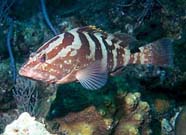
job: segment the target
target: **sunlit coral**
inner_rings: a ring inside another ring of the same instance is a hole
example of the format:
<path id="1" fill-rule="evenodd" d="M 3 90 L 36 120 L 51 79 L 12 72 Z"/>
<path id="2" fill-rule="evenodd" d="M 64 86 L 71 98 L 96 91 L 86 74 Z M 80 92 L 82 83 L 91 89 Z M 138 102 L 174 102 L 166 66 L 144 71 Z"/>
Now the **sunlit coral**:
<path id="1" fill-rule="evenodd" d="M 93 106 L 89 107 L 80 112 L 72 113 L 70 113 L 62 118 L 56 118 L 54 123 L 59 125 L 59 128 L 55 131 L 54 132 L 63 134 L 68 135 L 108 135 L 111 133 L 114 135 L 149 135 L 151 132 L 150 127 L 149 129 L 150 117 L 149 112 L 150 108 L 148 103 L 143 101 L 141 101 L 141 94 L 137 92 L 135 93 L 130 93 L 124 92 L 123 95 L 120 91 L 120 94 L 116 100 L 118 100 L 118 104 L 117 107 L 118 111 L 115 111 L 115 113 L 111 115 L 102 115 L 102 113 L 100 113 L 100 109 L 96 110 L 97 109 Z M 51 123 L 50 127 L 53 127 Z"/>
<path id="2" fill-rule="evenodd" d="M 123 111 L 117 127 L 114 135 L 138 135 L 142 134 L 143 135 L 147 135 L 151 133 L 151 131 L 149 127 L 148 126 L 150 119 L 149 112 L 150 108 L 147 102 L 141 101 L 140 97 L 140 93 L 128 93 L 126 96 L 121 99 L 121 103 L 123 110 L 121 111 Z"/>
<path id="3" fill-rule="evenodd" d="M 96 111 L 95 107 L 91 106 L 93 107 L 89 107 L 82 111 L 77 113 L 71 113 L 64 117 L 64 118 L 59 119 L 55 120 L 60 124 L 60 129 L 62 133 L 65 133 L 69 135 L 103 135 L 107 135 L 109 132 L 110 126 L 111 128 L 112 120 L 110 119 L 106 119 L 102 118 L 102 116 Z"/>

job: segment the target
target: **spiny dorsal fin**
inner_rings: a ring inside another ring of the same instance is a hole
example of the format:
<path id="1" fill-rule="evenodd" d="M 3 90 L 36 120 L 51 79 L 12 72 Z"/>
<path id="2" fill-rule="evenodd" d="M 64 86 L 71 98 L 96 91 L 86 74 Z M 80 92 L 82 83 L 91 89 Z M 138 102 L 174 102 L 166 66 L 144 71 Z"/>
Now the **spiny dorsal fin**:
<path id="1" fill-rule="evenodd" d="M 141 42 L 137 40 L 137 39 L 130 35 L 125 33 L 115 33 L 114 35 L 116 39 L 116 40 L 120 40 L 123 41 L 119 44 L 122 46 L 130 50 L 136 50 L 136 47 L 137 49 L 140 45 L 141 47 Z"/>
<path id="2" fill-rule="evenodd" d="M 97 26 L 90 25 L 89 26 L 81 27 L 76 31 L 81 32 L 87 32 L 91 34 L 92 33 L 100 33 L 106 36 L 108 34 L 102 30 L 98 28 L 95 27 Z"/>

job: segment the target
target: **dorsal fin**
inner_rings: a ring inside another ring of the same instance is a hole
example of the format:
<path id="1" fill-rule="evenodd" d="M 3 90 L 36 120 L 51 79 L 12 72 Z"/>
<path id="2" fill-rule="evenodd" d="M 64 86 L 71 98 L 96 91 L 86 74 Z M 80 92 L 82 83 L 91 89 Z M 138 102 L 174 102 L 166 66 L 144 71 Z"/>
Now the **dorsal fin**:
<path id="1" fill-rule="evenodd" d="M 125 33 L 115 33 L 114 36 L 116 39 L 116 40 L 120 40 L 123 41 L 119 44 L 122 46 L 130 50 L 138 50 L 136 48 L 140 47 L 141 46 L 141 42 L 137 40 L 137 39 L 130 35 Z"/>
<path id="2" fill-rule="evenodd" d="M 122 33 L 116 32 L 115 34 L 114 32 L 114 36 L 121 40 L 128 40 L 126 41 L 132 40 L 136 40 L 134 37 L 126 33 Z"/>
<path id="3" fill-rule="evenodd" d="M 100 33 L 104 35 L 102 36 L 106 36 L 108 34 L 102 30 L 98 28 L 95 27 L 97 26 L 90 25 L 88 26 L 78 28 L 78 30 L 76 31 L 81 32 L 87 32 L 91 34 L 92 33 Z"/>

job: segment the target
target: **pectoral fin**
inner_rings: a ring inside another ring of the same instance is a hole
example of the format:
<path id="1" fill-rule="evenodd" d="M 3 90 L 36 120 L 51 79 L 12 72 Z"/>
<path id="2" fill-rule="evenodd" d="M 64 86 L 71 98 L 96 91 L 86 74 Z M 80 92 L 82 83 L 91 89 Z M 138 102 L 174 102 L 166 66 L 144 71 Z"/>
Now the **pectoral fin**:
<path id="1" fill-rule="evenodd" d="M 97 61 L 89 65 L 85 68 L 78 71 L 76 75 L 76 79 L 80 82 L 83 87 L 90 90 L 94 90 L 98 89 L 102 87 L 106 84 L 108 76 L 108 74 L 106 66 L 105 66 L 100 62 L 102 61 Z"/>

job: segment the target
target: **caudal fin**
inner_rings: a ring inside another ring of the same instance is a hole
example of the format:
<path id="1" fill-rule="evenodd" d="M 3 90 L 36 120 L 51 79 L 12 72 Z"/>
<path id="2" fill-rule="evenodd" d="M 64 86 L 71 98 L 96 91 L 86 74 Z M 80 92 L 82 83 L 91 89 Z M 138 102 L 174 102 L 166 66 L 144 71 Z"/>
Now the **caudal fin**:
<path id="1" fill-rule="evenodd" d="M 141 59 L 144 59 L 144 64 L 151 64 L 155 65 L 166 66 L 173 65 L 173 41 L 171 39 L 167 38 L 163 38 L 163 39 L 156 41 L 152 43 L 151 43 L 139 48 L 139 49 L 141 52 Z"/>

